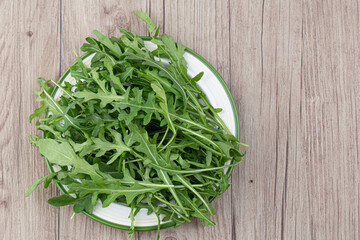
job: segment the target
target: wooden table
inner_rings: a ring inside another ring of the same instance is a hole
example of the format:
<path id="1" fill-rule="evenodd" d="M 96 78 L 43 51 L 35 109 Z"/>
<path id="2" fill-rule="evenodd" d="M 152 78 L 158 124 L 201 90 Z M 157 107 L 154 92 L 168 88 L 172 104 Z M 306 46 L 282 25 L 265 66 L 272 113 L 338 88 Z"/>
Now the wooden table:
<path id="1" fill-rule="evenodd" d="M 213 218 L 217 226 L 203 228 L 198 220 L 175 229 L 171 228 L 161 231 L 161 239 L 240 239 L 350 239 L 360 239 L 360 154 L 359 150 L 360 126 L 360 28 L 359 1 L 266 0 L 262 1 L 229 0 L 167 1 L 160 0 L 80 1 L 1 0 L 0 5 L 0 67 L 1 71 L 0 146 L 1 150 L 0 173 L 0 239 L 127 239 L 127 232 L 104 226 L 80 214 L 71 221 L 72 207 L 58 209 L 47 204 L 47 199 L 59 192 L 53 185 L 47 190 L 39 188 L 28 199 L 24 199 L 24 192 L 33 181 L 47 173 L 47 169 L 37 150 L 29 144 L 28 134 L 37 132 L 34 124 L 28 124 L 28 116 L 37 106 L 33 92 L 38 89 L 36 78 L 42 76 L 48 79 L 57 79 L 75 59 L 72 50 L 80 53 L 79 47 L 94 28 L 108 35 L 119 36 L 118 26 L 134 29 L 140 34 L 146 34 L 146 27 L 131 11 L 139 10 L 148 12 L 154 21 L 162 26 L 161 30 L 169 34 L 207 59 L 219 71 L 230 87 L 240 112 L 241 141 L 251 145 L 245 158 L 232 175 L 232 186 L 221 199 L 217 199 L 214 204 L 218 214 Z M 135 239 L 155 239 L 156 232 L 136 233 Z"/>

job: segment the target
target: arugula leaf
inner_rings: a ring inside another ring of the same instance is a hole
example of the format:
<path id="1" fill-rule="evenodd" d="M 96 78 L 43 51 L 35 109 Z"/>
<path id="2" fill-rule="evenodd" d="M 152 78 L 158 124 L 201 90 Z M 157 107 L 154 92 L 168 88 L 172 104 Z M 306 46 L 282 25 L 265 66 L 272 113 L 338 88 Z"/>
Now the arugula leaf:
<path id="1" fill-rule="evenodd" d="M 88 181 L 84 181 L 81 183 L 73 183 L 68 185 L 70 193 L 71 192 L 77 193 L 80 192 L 83 194 L 105 194 L 108 196 L 103 203 L 103 207 L 107 206 L 117 198 L 123 195 L 126 197 L 127 204 L 130 204 L 138 195 L 151 192 L 155 192 L 162 188 L 159 188 L 142 186 L 137 184 L 135 184 L 129 187 L 123 186 L 120 182 L 107 184 L 97 184 L 94 182 Z"/>
<path id="2" fill-rule="evenodd" d="M 70 205 L 74 205 L 72 210 L 76 213 L 79 213 L 85 210 L 86 212 L 91 213 L 92 213 L 94 205 L 91 202 L 91 196 L 89 195 L 79 198 L 75 198 L 71 196 L 66 194 L 61 194 L 63 195 L 56 196 L 49 199 L 48 198 L 48 203 L 56 207 L 58 207 Z"/>
<path id="3" fill-rule="evenodd" d="M 205 220 L 209 225 L 214 226 L 215 226 L 215 223 L 209 219 L 209 217 L 199 209 L 199 207 L 194 203 L 180 191 L 179 192 L 179 193 L 182 199 L 190 205 L 195 211 L 194 215 L 197 214 L 200 218 Z"/>
<path id="4" fill-rule="evenodd" d="M 131 130 L 137 134 L 140 145 L 137 147 L 135 147 L 135 149 L 142 152 L 146 154 L 147 158 L 152 162 L 153 162 L 157 165 L 159 165 L 163 164 L 161 160 L 157 155 L 157 153 L 155 145 L 152 145 L 148 143 L 148 136 L 145 131 L 144 131 L 133 125 L 130 125 Z M 184 208 L 174 189 L 173 188 L 169 188 L 169 190 L 173 196 L 175 200 L 187 217 L 188 215 L 187 211 Z M 162 181 L 166 184 L 168 185 L 172 185 L 172 183 L 167 173 L 160 169 L 159 172 L 159 176 Z"/>
<path id="5" fill-rule="evenodd" d="M 122 138 L 121 134 L 116 131 L 112 129 L 109 129 L 110 132 L 113 138 L 113 142 L 108 141 L 105 139 L 95 138 L 91 138 L 94 143 L 92 150 L 99 150 L 96 154 L 95 156 L 98 157 L 103 156 L 107 151 L 114 150 L 116 153 L 113 154 L 110 159 L 106 164 L 112 164 L 122 153 L 131 151 L 131 148 L 130 148 L 124 144 Z"/>
<path id="6" fill-rule="evenodd" d="M 97 38 L 99 39 L 100 43 L 101 43 L 105 46 L 119 59 L 122 54 L 122 52 L 119 46 L 115 43 L 111 42 L 111 40 L 106 36 L 102 34 L 96 30 L 93 31 Z"/>
<path id="7" fill-rule="evenodd" d="M 25 197 L 27 197 L 42 183 L 48 181 L 46 182 L 50 182 L 53 178 L 57 176 L 58 173 L 56 172 L 52 173 L 49 174 L 49 175 L 42 177 L 35 181 L 28 189 L 25 194 Z M 45 187 L 46 188 L 49 184 L 47 183 Z"/>
<path id="8" fill-rule="evenodd" d="M 135 11 L 133 12 L 141 19 L 148 24 L 149 28 L 149 32 L 151 36 L 156 29 L 156 25 L 153 24 L 151 19 L 147 13 Z M 154 35 L 157 36 L 158 32 Z"/>
<path id="9" fill-rule="evenodd" d="M 97 92 L 97 93 L 89 91 L 85 91 L 81 92 L 75 92 L 73 95 L 74 97 L 79 98 L 83 98 L 83 102 L 87 102 L 94 99 L 101 100 L 100 105 L 102 108 L 106 106 L 106 105 L 115 101 L 124 100 L 124 96 L 120 96 L 116 94 L 117 93 L 113 91 L 110 93 L 105 92 L 101 91 Z"/>
<path id="10" fill-rule="evenodd" d="M 152 82 L 151 85 L 151 87 L 154 91 L 156 95 L 161 101 L 159 104 L 161 108 L 164 112 L 164 115 L 168 123 L 171 130 L 173 131 L 174 135 L 176 135 L 176 130 L 174 125 L 170 117 L 168 107 L 167 98 L 164 90 L 159 82 Z"/>
<path id="11" fill-rule="evenodd" d="M 93 179 L 97 181 L 101 181 L 102 177 L 99 173 L 97 166 L 91 165 L 83 159 L 78 156 L 74 151 L 70 144 L 66 142 L 59 143 L 52 139 L 40 139 L 38 142 L 39 151 L 48 161 L 54 164 L 61 166 L 73 166 L 76 170 L 77 173 L 81 173 L 89 175 Z"/>
<path id="12" fill-rule="evenodd" d="M 62 195 L 56 196 L 49 199 L 48 198 L 48 203 L 54 206 L 58 207 L 62 206 L 71 205 L 75 203 L 76 202 L 76 198 L 69 196 L 71 195 L 64 194 Z"/>

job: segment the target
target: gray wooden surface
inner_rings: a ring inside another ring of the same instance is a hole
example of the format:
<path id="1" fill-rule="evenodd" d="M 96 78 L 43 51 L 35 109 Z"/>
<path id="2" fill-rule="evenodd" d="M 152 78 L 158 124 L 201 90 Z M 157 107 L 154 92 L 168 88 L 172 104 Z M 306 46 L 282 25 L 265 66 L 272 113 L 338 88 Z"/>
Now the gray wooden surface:
<path id="1" fill-rule="evenodd" d="M 161 231 L 161 239 L 173 240 L 180 239 L 324 239 L 360 239 L 360 171 L 359 144 L 360 102 L 360 26 L 359 1 L 262 0 L 206 0 L 188 1 L 138 0 L 40 1 L 0 0 L 0 101 L 2 105 L 0 109 L 0 239 L 127 239 L 127 232 L 104 226 L 80 214 L 70 221 L 72 210 L 69 206 L 59 209 L 49 206 L 45 200 L 59 192 L 52 186 L 46 190 L 39 188 L 28 198 L 24 199 L 24 192 L 33 181 L 47 173 L 45 164 L 38 151 L 29 144 L 27 134 L 36 132 L 35 126 L 27 121 L 29 114 L 38 106 L 32 93 L 37 88 L 36 77 L 42 76 L 48 79 L 57 79 L 74 60 L 72 49 L 80 53 L 79 47 L 94 28 L 106 34 L 118 36 L 118 26 L 134 29 L 140 34 L 146 34 L 146 27 L 132 14 L 133 10 L 147 11 L 155 22 L 162 24 L 162 30 L 206 58 L 222 75 L 231 89 L 240 113 L 241 141 L 251 145 L 243 163 L 236 167 L 232 177 L 233 184 L 223 197 L 213 202 L 218 214 L 213 218 L 217 226 L 203 228 L 198 220 L 187 223 L 176 229 L 170 228 Z M 136 234 L 135 239 L 140 240 L 155 239 L 156 232 L 142 232 Z"/>

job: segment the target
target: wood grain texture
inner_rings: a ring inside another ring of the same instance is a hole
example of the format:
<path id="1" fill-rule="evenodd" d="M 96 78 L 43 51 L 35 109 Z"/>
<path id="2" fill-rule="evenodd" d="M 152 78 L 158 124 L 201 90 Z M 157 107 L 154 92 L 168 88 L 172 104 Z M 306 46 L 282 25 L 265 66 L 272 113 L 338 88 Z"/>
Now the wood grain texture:
<path id="1" fill-rule="evenodd" d="M 37 76 L 44 76 L 55 79 L 59 78 L 59 6 L 58 2 L 47 3 L 40 1 L 25 2 L 13 1 L 0 1 L 0 57 L 1 81 L 0 100 L 2 104 L 0 111 L 0 146 L 1 150 L 0 171 L 0 239 L 57 239 L 58 227 L 57 218 L 58 210 L 47 204 L 47 199 L 56 193 L 56 189 L 53 185 L 47 190 L 39 189 L 30 197 L 25 200 L 25 192 L 31 183 L 48 172 L 43 160 L 36 149 L 29 144 L 28 133 L 35 133 L 35 126 L 28 121 L 29 116 L 38 105 L 35 101 L 34 91 L 38 88 L 36 80 Z"/>
<path id="2" fill-rule="evenodd" d="M 359 1 L 351 0 L 308 1 L 280 0 L 247 1 L 227 0 L 208 1 L 204 0 L 167 1 L 161 0 L 139 0 L 41 1 L 1 0 L 0 5 L 0 49 L 1 89 L 0 100 L 3 104 L 0 110 L 0 239 L 127 239 L 127 232 L 104 226 L 80 214 L 71 221 L 72 207 L 57 209 L 48 205 L 45 200 L 59 192 L 52 186 L 46 190 L 39 188 L 26 200 L 23 194 L 31 182 L 47 173 L 46 167 L 37 150 L 28 143 L 27 132 L 35 133 L 35 126 L 27 121 L 29 114 L 38 106 L 32 92 L 38 88 L 35 80 L 39 75 L 48 79 L 57 79 L 75 59 L 72 50 L 80 54 L 80 47 L 94 28 L 108 35 L 119 36 L 118 27 L 122 26 L 136 31 L 141 35 L 147 35 L 146 27 L 131 11 L 136 10 L 148 12 L 155 23 L 162 25 L 161 32 L 165 32 L 206 58 L 220 73 L 231 88 L 240 113 L 241 141 L 250 145 L 246 158 L 235 170 L 232 177 L 232 187 L 219 199 L 213 203 L 218 215 L 212 217 L 218 226 L 204 228 L 195 220 L 176 229 L 170 228 L 161 231 L 161 239 L 234 239 L 314 239 L 318 240 L 339 239 L 360 239 L 360 128 L 360 26 Z M 141 232 L 135 234 L 135 240 L 155 239 L 156 232 Z"/>
<path id="3" fill-rule="evenodd" d="M 359 239 L 359 174 L 358 140 L 359 132 L 357 128 L 359 111 L 355 106 L 359 95 L 358 64 L 359 53 L 358 32 L 359 34 L 358 10 L 355 2 L 343 4 L 339 1 L 324 2 L 320 1 L 281 1 L 245 2 L 231 1 L 231 64 L 232 90 L 241 111 L 240 118 L 243 140 L 251 146 L 243 165 L 233 173 L 233 181 L 240 184 L 233 186 L 234 239 Z"/>

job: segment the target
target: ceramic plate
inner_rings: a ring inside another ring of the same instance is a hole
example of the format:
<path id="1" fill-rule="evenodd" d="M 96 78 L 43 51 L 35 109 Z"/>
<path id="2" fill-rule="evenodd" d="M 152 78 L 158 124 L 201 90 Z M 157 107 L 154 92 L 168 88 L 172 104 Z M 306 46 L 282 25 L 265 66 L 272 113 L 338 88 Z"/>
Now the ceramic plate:
<path id="1" fill-rule="evenodd" d="M 239 139 L 239 126 L 238 115 L 233 98 L 226 84 L 218 72 L 206 60 L 190 49 L 187 49 L 184 57 L 188 64 L 188 76 L 193 77 L 201 72 L 205 72 L 202 78 L 197 84 L 201 90 L 205 93 L 210 103 L 216 108 L 222 108 L 223 110 L 219 114 L 231 132 Z M 106 208 L 103 209 L 99 200 L 92 214 L 84 212 L 83 213 L 93 219 L 103 224 L 120 229 L 129 230 L 131 221 L 128 217 L 130 213 L 130 208 L 119 203 L 112 203 Z M 142 231 L 157 230 L 157 219 L 154 213 L 147 215 L 147 209 L 141 209 L 135 217 L 134 225 L 137 231 Z M 65 81 L 75 84 L 75 80 L 70 74 L 68 69 L 59 80 L 59 84 Z M 83 62 L 88 66 L 90 65 L 93 55 L 82 55 Z M 149 50 L 153 50 L 157 46 L 148 41 L 145 41 L 145 45 Z M 54 98 L 57 99 L 62 95 L 62 90 L 54 89 Z M 172 221 L 161 222 L 161 228 L 165 228 L 173 225 Z M 50 171 L 53 172 L 58 170 L 57 166 L 52 166 L 47 160 L 47 165 Z M 58 184 L 59 189 L 65 193 L 67 189 L 66 186 Z M 232 168 L 227 169 L 227 174 L 231 175 Z M 165 217 L 160 215 L 161 218 Z"/>

